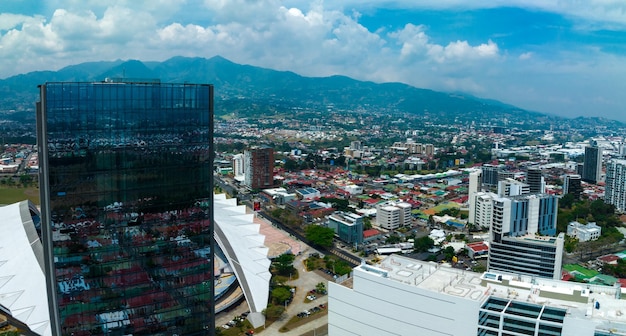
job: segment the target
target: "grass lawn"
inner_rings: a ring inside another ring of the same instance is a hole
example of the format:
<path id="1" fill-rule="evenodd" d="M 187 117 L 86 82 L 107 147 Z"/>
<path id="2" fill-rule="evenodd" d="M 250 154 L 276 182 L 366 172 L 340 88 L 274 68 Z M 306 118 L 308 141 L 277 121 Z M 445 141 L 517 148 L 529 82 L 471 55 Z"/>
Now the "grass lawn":
<path id="1" fill-rule="evenodd" d="M 39 189 L 34 187 L 24 188 L 20 187 L 16 187 L 0 186 L 0 204 L 6 205 L 11 204 L 22 201 L 27 199 L 34 203 L 34 204 L 39 205 L 40 201 Z"/>
<path id="2" fill-rule="evenodd" d="M 279 329 L 279 332 L 286 332 L 294 329 L 309 322 L 317 319 L 327 315 L 328 311 L 325 307 L 322 311 L 315 313 L 308 317 L 302 318 L 295 316 L 290 319 L 284 326 Z"/>

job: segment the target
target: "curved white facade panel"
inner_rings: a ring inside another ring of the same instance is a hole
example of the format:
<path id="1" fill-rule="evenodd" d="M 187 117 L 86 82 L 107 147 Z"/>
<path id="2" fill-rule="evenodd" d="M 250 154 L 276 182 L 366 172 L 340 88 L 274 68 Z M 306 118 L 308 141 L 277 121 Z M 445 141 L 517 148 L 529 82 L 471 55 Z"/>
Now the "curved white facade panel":
<path id="1" fill-rule="evenodd" d="M 25 201 L 0 208 L 0 310 L 4 311 L 20 322 L 24 324 L 37 334 L 46 336 L 51 335 L 50 318 L 47 302 L 47 294 L 45 276 L 43 270 L 43 254 L 42 245 L 36 232 L 29 210 L 29 201 Z"/>
<path id="2" fill-rule="evenodd" d="M 269 286 L 271 275 L 269 271 L 271 262 L 267 257 L 269 249 L 263 245 L 266 236 L 259 234 L 260 225 L 253 222 L 254 214 L 246 214 L 246 206 L 239 206 L 235 198 L 229 199 L 223 194 L 215 194 L 214 201 L 215 239 L 230 263 L 243 291 L 250 308 L 249 320 L 255 327 L 263 324 L 264 320 L 262 312 L 267 306 L 269 295 Z"/>

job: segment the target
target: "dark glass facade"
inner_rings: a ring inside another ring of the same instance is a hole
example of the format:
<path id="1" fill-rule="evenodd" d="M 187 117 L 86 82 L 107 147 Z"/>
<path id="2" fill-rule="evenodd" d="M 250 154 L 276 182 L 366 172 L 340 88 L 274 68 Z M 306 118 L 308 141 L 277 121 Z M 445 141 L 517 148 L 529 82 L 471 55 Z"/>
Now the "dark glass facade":
<path id="1" fill-rule="evenodd" d="M 213 87 L 209 85 L 177 84 L 150 82 L 104 82 L 100 83 L 48 83 L 40 86 L 40 101 L 38 105 L 38 126 L 42 203 L 42 223 L 48 269 L 49 299 L 54 330 L 63 335 L 203 335 L 212 333 L 214 316 L 212 203 L 212 153 Z"/>

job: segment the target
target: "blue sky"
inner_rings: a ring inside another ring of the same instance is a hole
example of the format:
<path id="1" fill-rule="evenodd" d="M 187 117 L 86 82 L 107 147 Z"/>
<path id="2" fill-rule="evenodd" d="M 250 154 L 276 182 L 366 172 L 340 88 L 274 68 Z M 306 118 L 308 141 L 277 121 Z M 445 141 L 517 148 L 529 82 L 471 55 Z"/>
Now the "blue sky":
<path id="1" fill-rule="evenodd" d="M 161 61 L 177 55 L 207 57 L 220 55 L 238 63 L 292 71 L 307 76 L 347 75 L 357 79 L 379 82 L 396 81 L 424 88 L 450 92 L 463 92 L 486 98 L 495 99 L 527 109 L 571 117 L 597 116 L 626 121 L 626 35 L 626 0 L 389 0 L 335 0 L 331 1 L 279 0 L 116 0 L 2 0 L 0 6 L 0 78 L 36 70 L 56 70 L 68 65 L 89 61 L 124 59 Z"/>

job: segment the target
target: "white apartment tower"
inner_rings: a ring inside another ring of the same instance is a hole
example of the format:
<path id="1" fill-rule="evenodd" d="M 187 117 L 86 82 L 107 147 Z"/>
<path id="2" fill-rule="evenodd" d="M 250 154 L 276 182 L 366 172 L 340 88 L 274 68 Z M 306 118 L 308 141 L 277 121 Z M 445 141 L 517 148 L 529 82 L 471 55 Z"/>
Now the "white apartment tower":
<path id="1" fill-rule="evenodd" d="M 240 153 L 233 156 L 232 160 L 233 172 L 234 176 L 236 180 L 243 181 L 245 177 L 245 172 L 244 155 Z"/>
<path id="2" fill-rule="evenodd" d="M 476 224 L 475 201 L 475 194 L 481 191 L 481 170 L 470 173 L 469 178 L 468 198 L 469 204 L 469 210 L 468 223 Z"/>
<path id="3" fill-rule="evenodd" d="M 614 206 L 618 211 L 622 212 L 626 211 L 626 160 L 622 159 L 615 159 L 607 163 L 606 172 L 605 202 Z"/>

